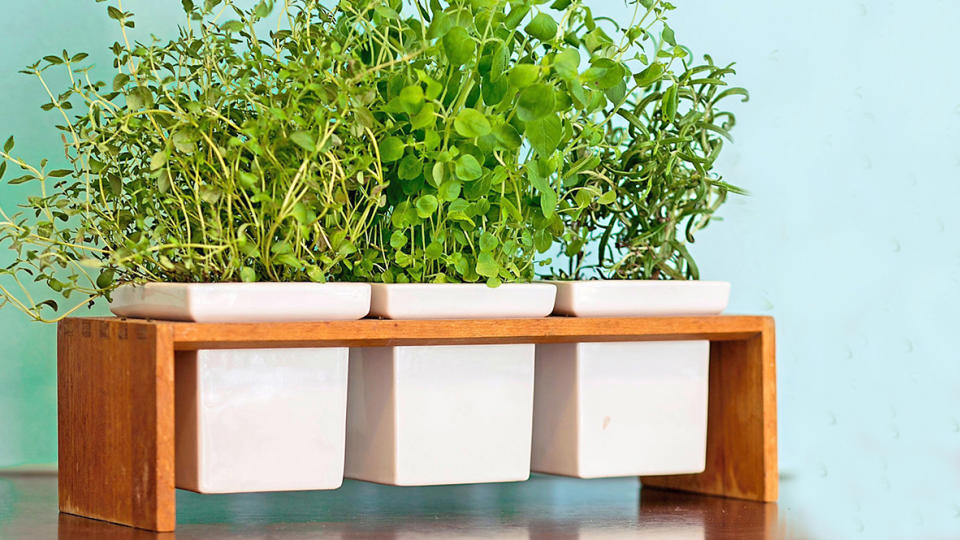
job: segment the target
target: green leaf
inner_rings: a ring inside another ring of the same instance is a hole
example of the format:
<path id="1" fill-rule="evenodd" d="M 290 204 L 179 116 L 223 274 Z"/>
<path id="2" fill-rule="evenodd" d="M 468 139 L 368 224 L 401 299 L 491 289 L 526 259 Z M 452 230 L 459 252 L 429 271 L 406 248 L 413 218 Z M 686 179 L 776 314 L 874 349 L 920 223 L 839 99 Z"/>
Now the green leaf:
<path id="1" fill-rule="evenodd" d="M 400 161 L 398 172 L 399 179 L 410 180 L 417 178 L 421 174 L 423 166 L 422 162 L 413 154 L 409 154 Z"/>
<path id="2" fill-rule="evenodd" d="M 220 25 L 221 29 L 227 32 L 239 32 L 244 29 L 244 25 L 241 21 L 235 20 L 228 20 Z"/>
<path id="3" fill-rule="evenodd" d="M 428 244 L 425 249 L 424 252 L 427 257 L 434 260 L 439 258 L 443 253 L 443 246 L 439 242 L 433 241 Z"/>
<path id="4" fill-rule="evenodd" d="M 664 71 L 664 64 L 657 62 L 655 62 L 634 76 L 634 79 L 637 85 L 641 87 L 646 87 L 651 85 L 660 80 Z"/>
<path id="5" fill-rule="evenodd" d="M 488 78 L 481 79 L 481 90 L 483 98 L 483 103 L 489 106 L 494 106 L 500 104 L 506 96 L 510 89 L 510 85 L 508 77 L 501 77 L 495 81 Z"/>
<path id="6" fill-rule="evenodd" d="M 509 75 L 509 80 L 511 85 L 520 89 L 525 88 L 536 82 L 539 78 L 540 74 L 540 67 L 532 64 L 522 63 L 514 66 Z"/>
<path id="7" fill-rule="evenodd" d="M 316 266 L 310 266 L 307 270 L 307 274 L 311 281 L 318 283 L 323 283 L 327 281 L 326 276 L 322 270 L 322 269 Z M 348 242 L 344 245 L 353 245 Z"/>
<path id="8" fill-rule="evenodd" d="M 439 208 L 439 203 L 437 199 L 434 195 L 427 194 L 421 196 L 416 199 L 415 204 L 417 214 L 420 218 L 425 219 L 431 216 Z"/>
<path id="9" fill-rule="evenodd" d="M 422 106 L 419 113 L 411 118 L 411 127 L 414 129 L 421 129 L 433 125 L 436 119 L 436 107 L 431 103 L 427 103 Z"/>
<path id="10" fill-rule="evenodd" d="M 591 82 L 601 89 L 607 89 L 615 86 L 623 80 L 626 70 L 619 64 L 607 58 L 602 58 L 594 60 L 591 64 L 591 67 L 586 70 L 582 76 L 583 82 Z"/>
<path id="11" fill-rule="evenodd" d="M 512 5 L 511 10 L 504 20 L 504 24 L 508 29 L 513 30 L 519 25 L 529 12 L 530 8 L 529 3 L 520 3 Z"/>
<path id="12" fill-rule="evenodd" d="M 130 78 L 127 74 L 121 73 L 114 77 L 112 86 L 114 91 L 118 91 L 124 88 L 130 81 Z"/>
<path id="13" fill-rule="evenodd" d="M 665 25 L 662 32 L 662 37 L 665 42 L 673 46 L 676 46 L 676 43 L 674 31 L 668 26 Z"/>
<path id="14" fill-rule="evenodd" d="M 295 131 L 289 137 L 292 142 L 303 149 L 309 152 L 313 152 L 316 148 L 316 141 L 311 133 L 304 131 Z"/>
<path id="15" fill-rule="evenodd" d="M 400 137 L 392 136 L 383 140 L 380 144 L 380 156 L 383 163 L 389 163 L 397 161 L 403 156 L 405 145 Z"/>
<path id="16" fill-rule="evenodd" d="M 239 171 L 237 177 L 240 184 L 244 187 L 250 189 L 254 187 L 259 184 L 259 178 L 254 174 L 250 172 L 246 171 Z"/>
<path id="17" fill-rule="evenodd" d="M 257 276 L 255 270 L 251 267 L 247 266 L 243 266 L 240 271 L 240 277 L 243 282 L 257 282 Z"/>
<path id="18" fill-rule="evenodd" d="M 404 247 L 407 243 L 408 239 L 406 234 L 399 230 L 395 230 L 391 235 L 390 240 L 390 245 L 393 249 L 398 250 Z"/>
<path id="19" fill-rule="evenodd" d="M 510 150 L 516 150 L 522 145 L 522 137 L 513 126 L 505 123 L 494 130 L 494 135 L 497 141 L 507 149 Z"/>
<path id="20" fill-rule="evenodd" d="M 150 162 L 150 171 L 157 171 L 163 168 L 167 162 L 168 156 L 165 150 L 161 150 L 152 155 Z"/>
<path id="21" fill-rule="evenodd" d="M 549 172 L 542 167 L 538 161 L 530 161 L 525 166 L 525 168 L 530 185 L 536 189 L 538 193 L 543 193 L 549 191 L 553 191 L 549 178 Z"/>
<path id="22" fill-rule="evenodd" d="M 601 196 L 597 198 L 597 202 L 602 205 L 607 205 L 613 203 L 616 199 L 617 194 L 615 190 L 609 190 L 601 195 Z"/>
<path id="23" fill-rule="evenodd" d="M 404 109 L 404 111 L 411 115 L 418 113 L 421 109 L 424 103 L 424 93 L 422 87 L 418 84 L 403 88 L 398 97 Z"/>
<path id="24" fill-rule="evenodd" d="M 476 267 L 476 273 L 485 277 L 494 277 L 498 275 L 499 271 L 499 266 L 497 262 L 489 252 L 482 252 L 478 257 Z"/>
<path id="25" fill-rule="evenodd" d="M 488 232 L 484 231 L 481 235 L 479 243 L 480 248 L 482 252 L 491 252 L 499 245 L 499 241 L 496 236 Z"/>
<path id="26" fill-rule="evenodd" d="M 455 26 L 448 31 L 442 38 L 442 42 L 444 50 L 451 64 L 455 66 L 466 64 L 473 60 L 476 48 L 476 44 L 463 27 Z"/>
<path id="27" fill-rule="evenodd" d="M 175 132 L 171 138 L 175 148 L 179 151 L 186 154 L 191 154 L 196 151 L 196 135 L 194 132 L 187 130 L 180 130 Z"/>
<path id="28" fill-rule="evenodd" d="M 115 272 L 113 269 L 108 268 L 101 271 L 96 280 L 96 286 L 100 289 L 105 289 L 109 287 L 113 284 Z"/>
<path id="29" fill-rule="evenodd" d="M 545 157 L 550 155 L 557 150 L 562 139 L 562 122 L 558 115 L 554 114 L 541 119 L 526 123 L 525 135 L 527 139 L 538 154 Z"/>
<path id="30" fill-rule="evenodd" d="M 440 199 L 449 202 L 457 199 L 460 194 L 462 185 L 459 181 L 453 180 L 447 180 L 440 185 L 438 189 L 438 195 Z"/>
<path id="31" fill-rule="evenodd" d="M 546 84 L 541 83 L 530 86 L 521 91 L 518 97 L 517 112 L 518 117 L 525 122 L 533 121 L 544 117 L 554 111 L 555 105 L 555 98 L 553 88 Z"/>
<path id="32" fill-rule="evenodd" d="M 663 114 L 666 121 L 671 122 L 674 120 L 675 115 L 678 105 L 678 96 L 677 92 L 678 90 L 676 85 L 673 85 L 665 91 L 661 99 Z"/>
<path id="33" fill-rule="evenodd" d="M 558 195 L 554 190 L 550 189 L 545 191 L 540 194 L 540 204 L 542 213 L 545 218 L 551 218 L 553 215 L 558 203 Z"/>
<path id="34" fill-rule="evenodd" d="M 214 204 L 220 199 L 222 195 L 222 191 L 218 188 L 213 186 L 201 186 L 200 191 L 200 198 L 205 202 L 209 204 Z"/>
<path id="35" fill-rule="evenodd" d="M 538 13 L 524 29 L 526 33 L 542 41 L 549 41 L 556 37 L 558 26 L 555 20 L 549 15 L 545 13 Z"/>
<path id="36" fill-rule="evenodd" d="M 464 108 L 457 116 L 454 121 L 454 126 L 458 134 L 464 137 L 473 138 L 485 136 L 491 132 L 491 125 L 485 116 L 475 109 L 469 108 Z"/>
<path id="37" fill-rule="evenodd" d="M 4 154 L 5 153 L 9 153 L 14 147 L 15 142 L 14 141 L 14 137 L 10 136 L 6 141 L 3 147 Z"/>
<path id="38" fill-rule="evenodd" d="M 571 80 L 578 77 L 581 58 L 577 49 L 568 46 L 556 54 L 553 66 L 559 76 L 564 79 Z"/>
<path id="39" fill-rule="evenodd" d="M 456 161 L 455 168 L 455 175 L 462 180 L 467 181 L 475 180 L 481 177 L 483 173 L 483 169 L 477 159 L 473 156 L 469 154 L 464 154 Z"/>
<path id="40" fill-rule="evenodd" d="M 157 188 L 160 193 L 167 193 L 172 185 L 172 180 L 170 174 L 167 170 L 162 170 L 157 179 Z"/>
<path id="41" fill-rule="evenodd" d="M 18 177 L 14 178 L 8 181 L 8 184 L 12 185 L 16 185 L 24 183 L 36 179 L 33 175 L 28 174 Z"/>

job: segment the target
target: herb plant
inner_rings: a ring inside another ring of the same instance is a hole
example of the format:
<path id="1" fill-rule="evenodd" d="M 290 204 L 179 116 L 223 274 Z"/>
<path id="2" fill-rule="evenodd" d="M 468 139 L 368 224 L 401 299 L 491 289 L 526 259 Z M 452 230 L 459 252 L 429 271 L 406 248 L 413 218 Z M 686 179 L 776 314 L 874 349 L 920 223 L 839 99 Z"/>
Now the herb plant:
<path id="1" fill-rule="evenodd" d="M 395 69 L 380 70 L 379 96 L 368 124 L 378 134 L 379 152 L 389 184 L 386 211 L 377 214 L 364 251 L 364 264 L 353 266 L 355 279 L 391 282 L 485 282 L 490 285 L 533 279 L 537 256 L 547 251 L 565 230 L 559 211 L 572 212 L 580 205 L 575 198 L 590 171 L 599 165 L 598 146 L 605 136 L 606 108 L 616 109 L 626 98 L 630 72 L 623 59 L 644 34 L 640 25 L 631 26 L 610 37 L 598 25 L 590 9 L 578 1 L 559 0 L 548 6 L 533 0 L 511 1 L 501 0 L 410 3 L 411 16 L 404 16 L 401 1 L 343 0 L 338 7 L 346 14 L 338 25 L 360 43 L 367 65 L 393 64 Z M 603 194 L 594 186 L 588 187 L 587 201 Z"/>
<path id="2" fill-rule="evenodd" d="M 0 243 L 16 251 L 15 263 L 0 270 L 0 303 L 12 303 L 39 320 L 60 309 L 55 300 L 34 300 L 29 282 L 38 282 L 73 302 L 61 318 L 122 284 L 149 282 L 287 281 L 484 282 L 489 285 L 534 279 L 536 266 L 553 263 L 544 254 L 559 243 L 570 264 L 560 277 L 697 278 L 697 269 L 686 247 L 733 188 L 711 172 L 734 115 L 717 110 L 720 100 L 746 91 L 722 87 L 731 67 L 689 64 L 689 51 L 677 44 L 664 16 L 673 6 L 662 0 L 627 0 L 634 13 L 628 25 L 595 15 L 581 0 L 370 0 L 341 0 L 329 9 L 318 0 L 261 0 L 251 9 L 240 9 L 230 0 L 181 0 L 188 20 L 174 40 L 136 43 L 126 37 L 135 20 L 119 0 L 106 11 L 118 24 L 122 39 L 111 47 L 116 72 L 109 83 L 98 81 L 86 53 L 49 55 L 23 71 L 37 77 L 50 100 L 42 108 L 57 115 L 68 168 L 49 168 L 46 159 L 34 166 L 17 157 L 12 136 L 0 149 L 0 177 L 18 167 L 22 172 L 7 183 L 30 183 L 37 190 L 15 214 L 0 210 Z M 61 69 L 71 82 L 62 93 L 51 90 L 47 71 Z"/>
<path id="3" fill-rule="evenodd" d="M 108 16 L 117 21 L 123 39 L 111 47 L 116 74 L 110 83 L 95 81 L 86 53 L 47 56 L 24 71 L 37 77 L 51 100 L 42 109 L 57 113 L 69 168 L 49 169 L 46 160 L 35 166 L 16 158 L 12 136 L 2 147 L 0 174 L 19 167 L 24 174 L 8 180 L 8 184 L 33 183 L 38 190 L 16 214 L 1 213 L 0 242 L 17 252 L 17 261 L 0 272 L 0 297 L 41 320 L 48 317 L 42 310 L 59 308 L 55 300 L 34 301 L 26 282 L 40 282 L 75 303 L 61 317 L 126 282 L 298 281 L 335 279 L 359 257 L 356 245 L 383 199 L 385 183 L 378 159 L 369 150 L 375 143 L 371 129 L 362 120 L 375 93 L 377 65 L 360 65 L 331 37 L 333 21 L 315 0 L 288 1 L 278 12 L 278 30 L 263 32 L 273 3 L 264 1 L 245 11 L 227 2 L 207 0 L 202 7 L 183 0 L 188 21 L 177 38 L 165 43 L 130 43 L 126 32 L 135 22 L 120 2 L 108 8 Z M 59 94 L 49 89 L 47 71 L 53 69 L 65 70 L 71 85 Z"/>
<path id="4" fill-rule="evenodd" d="M 721 102 L 736 95 L 748 99 L 746 89 L 727 86 L 724 78 L 734 73 L 732 65 L 720 67 L 707 55 L 703 64 L 691 64 L 689 51 L 677 44 L 671 28 L 664 26 L 658 39 L 645 39 L 639 57 L 648 66 L 634 76 L 638 87 L 621 106 L 606 111 L 617 120 L 606 123 L 599 165 L 587 184 L 597 192 L 607 192 L 607 198 L 581 199 L 583 206 L 564 213 L 567 230 L 562 240 L 567 266 L 556 273 L 559 278 L 576 279 L 591 277 L 626 279 L 699 279 L 699 270 L 688 248 L 696 232 L 706 227 L 729 193 L 744 194 L 743 190 L 722 181 L 712 168 L 736 120 L 732 113 L 721 109 Z M 650 8 L 661 18 L 673 6 L 653 3 Z"/>

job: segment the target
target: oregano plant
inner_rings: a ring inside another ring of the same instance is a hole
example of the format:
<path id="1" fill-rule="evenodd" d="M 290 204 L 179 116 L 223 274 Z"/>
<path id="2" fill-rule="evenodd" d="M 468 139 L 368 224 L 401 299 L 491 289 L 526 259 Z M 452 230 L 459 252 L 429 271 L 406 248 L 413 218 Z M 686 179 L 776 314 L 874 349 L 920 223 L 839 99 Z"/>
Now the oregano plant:
<path id="1" fill-rule="evenodd" d="M 386 210 L 377 214 L 364 251 L 364 264 L 353 266 L 355 278 L 388 282 L 485 282 L 493 287 L 505 281 L 526 281 L 535 277 L 535 263 L 550 264 L 542 257 L 565 231 L 561 212 L 573 212 L 604 194 L 586 180 L 600 162 L 608 111 L 623 105 L 632 82 L 625 58 L 644 34 L 640 26 L 617 28 L 612 38 L 599 27 L 590 8 L 579 1 L 558 0 L 551 4 L 530 0 L 394 2 L 342 0 L 339 27 L 362 42 L 359 46 L 368 65 L 394 65 L 377 73 L 379 92 L 368 124 L 378 133 L 379 153 L 388 182 Z M 634 4 L 635 18 L 644 12 L 643 4 Z"/>

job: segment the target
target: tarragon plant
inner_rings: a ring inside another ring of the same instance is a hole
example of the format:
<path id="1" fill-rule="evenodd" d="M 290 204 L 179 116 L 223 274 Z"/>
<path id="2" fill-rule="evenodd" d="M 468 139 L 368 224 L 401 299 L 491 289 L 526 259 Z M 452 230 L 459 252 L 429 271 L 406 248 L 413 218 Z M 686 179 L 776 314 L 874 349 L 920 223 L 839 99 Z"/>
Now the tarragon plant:
<path id="1" fill-rule="evenodd" d="M 688 50 L 677 44 L 672 29 L 664 24 L 665 13 L 673 7 L 665 2 L 646 2 L 652 24 L 644 28 L 645 36 L 633 58 L 643 67 L 635 70 L 636 87 L 621 106 L 607 110 L 613 120 L 604 124 L 605 133 L 599 163 L 587 185 L 607 196 L 591 200 L 579 198 L 580 205 L 563 213 L 567 229 L 562 243 L 567 264 L 555 276 L 567 279 L 598 277 L 624 279 L 699 279 L 699 270 L 688 248 L 697 232 L 705 227 L 729 193 L 745 193 L 724 181 L 713 171 L 716 160 L 735 122 L 734 114 L 723 109 L 723 100 L 736 96 L 748 99 L 744 88 L 726 86 L 725 78 L 734 73 L 732 66 L 718 66 L 706 55 L 703 63 L 693 63 Z"/>

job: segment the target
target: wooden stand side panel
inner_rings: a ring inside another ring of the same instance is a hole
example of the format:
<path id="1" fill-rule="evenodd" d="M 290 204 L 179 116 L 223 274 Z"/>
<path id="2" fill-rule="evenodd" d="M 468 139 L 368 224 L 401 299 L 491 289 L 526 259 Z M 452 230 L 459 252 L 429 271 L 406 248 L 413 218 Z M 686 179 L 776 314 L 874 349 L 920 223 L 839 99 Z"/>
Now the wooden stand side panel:
<path id="1" fill-rule="evenodd" d="M 65 319 L 58 327 L 59 506 L 62 512 L 158 531 L 173 531 L 175 527 L 174 447 L 174 372 L 172 331 L 165 325 L 133 325 L 111 320 Z"/>
<path id="2" fill-rule="evenodd" d="M 760 501 L 776 501 L 778 494 L 778 480 L 776 424 L 775 348 L 773 323 L 771 319 L 761 334 L 741 341 L 712 342 L 709 387 L 706 470 L 701 474 L 641 477 L 643 485 Z"/>

